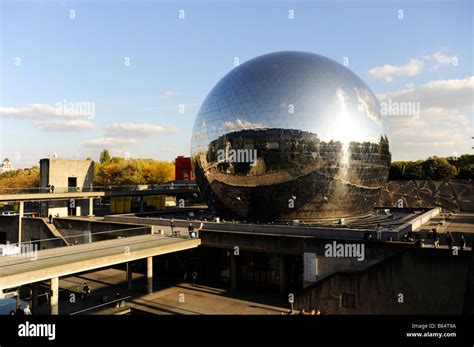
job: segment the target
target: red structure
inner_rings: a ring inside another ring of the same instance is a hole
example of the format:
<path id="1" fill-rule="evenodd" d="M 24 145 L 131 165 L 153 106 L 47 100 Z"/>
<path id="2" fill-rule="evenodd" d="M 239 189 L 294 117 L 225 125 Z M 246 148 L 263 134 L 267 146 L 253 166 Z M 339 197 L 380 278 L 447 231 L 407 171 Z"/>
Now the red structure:
<path id="1" fill-rule="evenodd" d="M 192 169 L 191 161 L 190 157 L 178 156 L 175 160 L 175 180 L 188 180 L 193 181 L 195 180 Z"/>

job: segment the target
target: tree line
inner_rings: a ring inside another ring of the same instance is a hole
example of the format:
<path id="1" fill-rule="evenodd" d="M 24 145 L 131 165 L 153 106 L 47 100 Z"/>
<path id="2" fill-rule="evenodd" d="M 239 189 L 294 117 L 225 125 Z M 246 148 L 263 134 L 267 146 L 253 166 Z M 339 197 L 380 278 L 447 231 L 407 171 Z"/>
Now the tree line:
<path id="1" fill-rule="evenodd" d="M 129 185 L 150 184 L 159 184 L 174 180 L 175 170 L 174 162 L 160 161 L 152 159 L 141 159 L 114 157 L 110 157 L 108 150 L 104 149 L 100 155 L 100 161 L 95 163 L 94 168 L 94 185 L 99 186 Z"/>
<path id="2" fill-rule="evenodd" d="M 159 184 L 174 180 L 174 163 L 170 162 L 151 159 L 140 159 L 116 157 L 111 157 L 109 151 L 105 149 L 100 154 L 100 160 L 94 164 L 94 186 L 107 186 L 153 184 Z M 396 161 L 391 163 L 389 175 L 389 180 L 431 179 L 435 180 L 448 179 L 474 179 L 474 155 L 465 154 L 458 157 L 430 157 L 426 160 L 408 161 Z M 39 186 L 39 168 L 35 166 L 28 169 L 21 169 L 0 174 L 0 188 L 33 188 Z"/>
<path id="3" fill-rule="evenodd" d="M 474 155 L 465 154 L 458 157 L 441 157 L 433 156 L 425 160 L 409 161 L 396 161 L 391 163 L 389 176 L 389 180 L 432 179 L 430 180 L 470 179 L 474 178 Z"/>
<path id="4" fill-rule="evenodd" d="M 108 150 L 104 149 L 100 154 L 100 161 L 94 163 L 94 186 L 112 186 L 129 185 L 152 184 L 160 184 L 174 180 L 175 172 L 175 167 L 173 162 L 161 161 L 150 159 L 122 158 L 123 157 L 111 157 Z M 32 188 L 39 187 L 39 168 L 35 166 L 28 169 L 20 169 L 0 174 L 0 188 Z"/>

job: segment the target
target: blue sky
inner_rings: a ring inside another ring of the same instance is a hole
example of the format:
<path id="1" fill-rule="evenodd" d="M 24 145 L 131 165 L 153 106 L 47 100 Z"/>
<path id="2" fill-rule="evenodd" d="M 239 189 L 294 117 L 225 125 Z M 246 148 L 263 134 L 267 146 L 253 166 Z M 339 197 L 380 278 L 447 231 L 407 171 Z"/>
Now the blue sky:
<path id="1" fill-rule="evenodd" d="M 286 50 L 300 50 L 322 54 L 342 63 L 346 56 L 349 61 L 348 67 L 364 80 L 381 101 L 420 102 L 420 113 L 414 116 L 388 115 L 393 159 L 420 159 L 432 155 L 447 155 L 471 153 L 473 129 L 473 6 L 471 1 L 290 1 L 188 1 L 1 1 L 0 79 L 0 156 L 11 158 L 16 167 L 35 165 L 40 159 L 55 152 L 61 157 L 72 158 L 98 157 L 101 148 L 109 148 L 113 155 L 171 160 L 178 155 L 189 155 L 191 131 L 200 104 L 213 85 L 233 67 L 235 56 L 242 62 L 268 52 Z M 94 102 L 95 114 L 67 114 L 61 117 L 53 112 L 65 100 L 72 102 Z M 294 10 L 294 19 L 289 18 L 289 10 Z"/>

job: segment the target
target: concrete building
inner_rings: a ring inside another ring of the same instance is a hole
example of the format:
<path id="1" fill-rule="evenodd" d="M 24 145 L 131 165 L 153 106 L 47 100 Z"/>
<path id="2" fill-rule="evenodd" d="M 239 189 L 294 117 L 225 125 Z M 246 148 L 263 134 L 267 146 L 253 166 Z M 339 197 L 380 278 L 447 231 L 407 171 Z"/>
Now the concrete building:
<path id="1" fill-rule="evenodd" d="M 40 159 L 40 187 L 46 192 L 57 193 L 61 193 L 81 191 L 92 191 L 94 176 L 94 162 L 90 160 L 73 160 L 53 158 Z M 71 200 L 51 201 L 41 203 L 41 213 L 45 215 L 62 216 L 75 216 L 88 215 L 92 214 L 91 207 L 91 201 L 70 199 Z"/>

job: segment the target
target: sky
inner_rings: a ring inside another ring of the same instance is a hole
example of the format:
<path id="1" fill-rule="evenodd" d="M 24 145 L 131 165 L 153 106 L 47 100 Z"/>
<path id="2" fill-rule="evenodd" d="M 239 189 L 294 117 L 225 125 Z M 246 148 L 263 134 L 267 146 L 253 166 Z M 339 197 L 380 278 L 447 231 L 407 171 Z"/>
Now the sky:
<path id="1" fill-rule="evenodd" d="M 17 168 L 37 165 L 40 159 L 56 153 L 59 157 L 82 159 L 89 157 L 97 160 L 101 150 L 106 147 L 114 156 L 171 160 L 180 155 L 189 156 L 192 126 L 201 103 L 209 91 L 235 64 L 272 51 L 297 50 L 321 54 L 344 64 L 364 80 L 385 107 L 393 160 L 415 160 L 434 155 L 450 157 L 473 152 L 474 77 L 473 72 L 473 6 L 471 1 L 211 1 L 20 1 L 0 0 L 0 158 L 8 157 Z M 395 108 L 405 104 L 405 114 Z"/>

